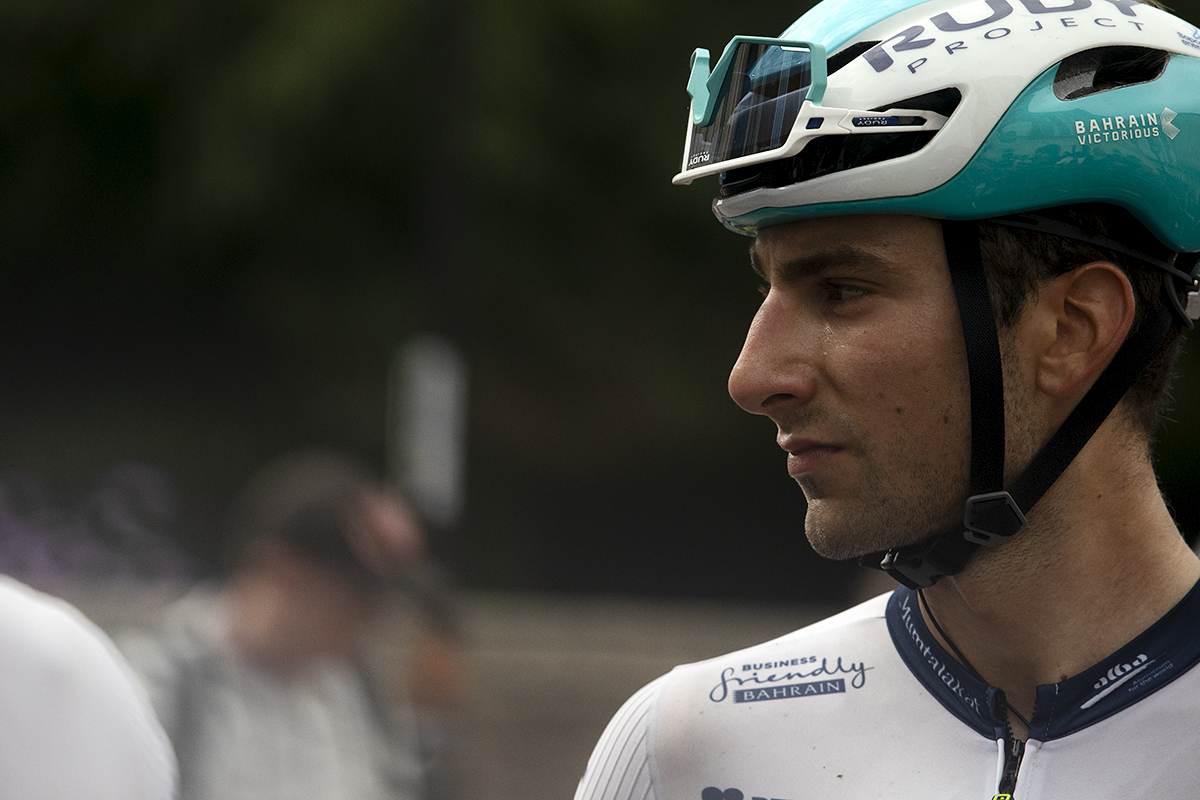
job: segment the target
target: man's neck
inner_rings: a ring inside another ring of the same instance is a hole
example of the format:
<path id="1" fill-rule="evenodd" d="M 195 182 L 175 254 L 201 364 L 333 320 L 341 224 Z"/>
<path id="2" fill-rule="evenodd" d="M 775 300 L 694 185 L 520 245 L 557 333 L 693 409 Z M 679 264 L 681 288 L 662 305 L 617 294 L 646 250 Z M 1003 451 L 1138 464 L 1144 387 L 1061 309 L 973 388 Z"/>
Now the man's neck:
<path id="1" fill-rule="evenodd" d="M 1081 459 L 1030 514 L 1030 527 L 1001 548 L 981 552 L 962 574 L 944 579 L 923 593 L 940 626 L 983 679 L 1004 691 L 1009 701 L 1025 719 L 1032 719 L 1037 685 L 1056 683 L 1089 668 L 1139 635 L 1174 606 L 1200 578 L 1200 563 L 1180 536 L 1158 490 L 1149 461 L 1113 467 L 1094 451 Z"/>

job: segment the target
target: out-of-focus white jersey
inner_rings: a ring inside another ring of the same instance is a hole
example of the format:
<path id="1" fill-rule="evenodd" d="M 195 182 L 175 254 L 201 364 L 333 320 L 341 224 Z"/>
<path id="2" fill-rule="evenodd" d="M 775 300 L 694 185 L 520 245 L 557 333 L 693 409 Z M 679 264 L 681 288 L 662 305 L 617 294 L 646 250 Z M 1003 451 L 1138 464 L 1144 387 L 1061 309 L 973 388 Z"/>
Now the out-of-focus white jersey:
<path id="1" fill-rule="evenodd" d="M 180 769 L 179 800 L 414 800 L 421 796 L 422 776 L 419 744 L 413 722 L 384 700 L 382 691 L 364 665 L 316 658 L 291 674 L 280 674 L 246 659 L 232 649 L 229 639 L 229 608 L 226 596 L 200 587 L 171 607 L 155 631 L 123 637 L 120 644 L 143 682 L 177 753 Z"/>
<path id="2" fill-rule="evenodd" d="M 108 638 L 70 605 L 29 588 L 9 578 L 0 576 L 0 797 L 16 800 L 167 800 L 174 796 L 175 762 L 167 738 L 154 715 L 146 693 Z"/>
<path id="3" fill-rule="evenodd" d="M 1094 800 L 1098 798 L 1193 799 L 1200 796 L 1200 635 L 1200 583 L 1163 619 L 1101 663 L 1060 683 L 1039 687 L 1029 738 L 1021 758 L 1008 757 L 1003 693 L 976 679 L 937 644 L 920 615 L 916 593 L 904 588 L 781 638 L 725 656 L 677 668 L 636 693 L 615 716 L 595 749 L 575 800 L 925 800 L 941 798 L 990 800 L 999 795 L 1006 763 L 1016 771 L 1016 800 Z"/>

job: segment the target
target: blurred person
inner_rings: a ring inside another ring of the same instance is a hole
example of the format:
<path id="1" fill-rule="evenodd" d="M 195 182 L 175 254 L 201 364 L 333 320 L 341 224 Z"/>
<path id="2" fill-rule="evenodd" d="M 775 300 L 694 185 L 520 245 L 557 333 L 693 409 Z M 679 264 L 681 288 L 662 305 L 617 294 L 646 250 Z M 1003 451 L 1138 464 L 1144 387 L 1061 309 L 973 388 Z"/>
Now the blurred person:
<path id="1" fill-rule="evenodd" d="M 170 745 L 138 680 L 106 635 L 68 603 L 36 591 L 4 575 L 0 578 L 0 796 L 22 800 L 165 800 L 174 796 L 175 764 Z"/>
<path id="2" fill-rule="evenodd" d="M 417 726 L 424 780 L 424 800 L 448 800 L 461 796 L 462 757 L 457 719 L 468 698 L 470 680 L 462 649 L 460 623 L 454 587 L 446 570 L 428 553 L 416 513 L 403 498 L 379 486 L 367 492 L 359 516 L 361 529 L 375 531 L 374 542 L 389 542 L 393 553 L 403 553 L 403 569 L 392 574 L 416 615 L 404 647 L 409 653 L 396 679 L 412 709 Z M 366 559 L 378 558 L 369 554 L 373 547 L 364 547 Z"/>
<path id="3" fill-rule="evenodd" d="M 764 294 L 728 382 L 735 403 L 773 422 L 782 462 L 807 499 L 804 533 L 818 554 L 884 571 L 902 585 L 824 621 L 742 651 L 677 668 L 638 691 L 613 718 L 588 763 L 576 800 L 741 800 L 745 798 L 1079 800 L 1086 798 L 1194 798 L 1200 791 L 1200 563 L 1180 534 L 1156 481 L 1153 445 L 1182 335 L 1200 316 L 1200 30 L 1153 3 L 1122 0 L 822 0 L 777 38 L 735 36 L 717 60 L 697 49 L 687 90 L 693 99 L 679 183 L 718 175 L 715 215 L 730 229 L 753 237 L 749 257 Z"/>
<path id="4" fill-rule="evenodd" d="M 231 517 L 232 568 L 228 583 L 216 591 L 198 589 L 171 609 L 157 634 L 128 637 L 122 643 L 150 690 L 150 695 L 177 752 L 180 766 L 180 800 L 237 800 L 241 798 L 292 800 L 415 800 L 424 796 L 418 731 L 405 703 L 395 703 L 379 675 L 365 663 L 364 643 L 382 609 L 384 591 L 395 586 L 422 548 L 419 526 L 401 505 L 391 505 L 363 467 L 337 454 L 309 450 L 283 457 L 250 479 Z"/>
<path id="5" fill-rule="evenodd" d="M 142 685 L 107 636 L 69 603 L 40 592 L 6 575 L 0 577 L 0 797 L 24 800 L 167 800 L 175 795 L 175 758 Z M 0 534 L 6 542 L 31 541 L 35 531 L 3 484 L 0 488 Z M 17 567 L 46 566 L 33 555 L 32 560 L 16 558 Z"/>

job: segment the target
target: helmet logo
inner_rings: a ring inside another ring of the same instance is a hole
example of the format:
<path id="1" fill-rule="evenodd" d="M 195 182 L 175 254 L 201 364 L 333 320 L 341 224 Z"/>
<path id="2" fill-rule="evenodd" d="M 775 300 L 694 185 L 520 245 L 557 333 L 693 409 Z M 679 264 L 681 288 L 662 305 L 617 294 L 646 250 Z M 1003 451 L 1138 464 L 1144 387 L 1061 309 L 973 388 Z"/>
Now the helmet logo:
<path id="1" fill-rule="evenodd" d="M 926 25 L 914 25 L 867 50 L 862 56 L 876 72 L 884 72 L 895 64 L 895 56 L 908 51 L 923 50 L 939 44 L 937 32 L 952 34 L 990 27 L 982 37 L 990 41 L 1005 38 L 1014 33 L 1026 35 L 1059 30 L 1066 30 L 1092 24 L 1104 28 L 1116 28 L 1131 25 L 1141 32 L 1147 23 L 1138 20 L 1137 8 L 1146 8 L 1137 0 L 1105 0 L 1114 9 L 1108 10 L 1096 0 L 1061 0 L 1051 8 L 1044 0 L 985 0 L 991 13 L 984 17 L 963 20 L 946 11 L 930 18 L 927 24 L 936 30 L 928 30 Z M 1016 3 L 1022 5 L 1027 16 L 1058 15 L 1044 21 L 1033 19 L 1034 27 L 1027 30 L 1023 26 L 1007 20 L 1017 8 Z M 941 44 L 949 56 L 972 49 L 964 41 Z M 927 51 L 924 58 L 918 58 L 906 66 L 914 75 L 937 51 Z M 1064 15 L 1093 8 L 1100 15 L 1091 20 Z M 1103 15 L 1115 11 L 1128 19 Z M 1002 19 L 1014 27 L 997 26 Z M 1200 47 L 1200 30 L 1195 46 Z"/>
<path id="2" fill-rule="evenodd" d="M 1076 135 L 1080 145 L 1088 145 L 1156 138 L 1165 134 L 1172 140 L 1180 133 L 1180 129 L 1170 123 L 1178 114 L 1167 107 L 1162 114 L 1148 113 L 1121 115 L 1106 117 L 1094 117 L 1089 120 L 1076 119 L 1074 122 Z"/>
<path id="3" fill-rule="evenodd" d="M 1161 116 L 1163 129 L 1169 139 L 1174 140 L 1180 132 L 1179 128 L 1170 123 L 1179 115 L 1168 107 L 1164 109 Z"/>
<path id="4" fill-rule="evenodd" d="M 956 21 L 949 12 L 939 14 L 929 20 L 937 27 L 944 32 L 954 32 L 968 30 L 997 22 L 1011 14 L 1013 10 L 1011 5 L 1005 0 L 986 0 L 993 13 L 987 18 L 983 20 L 964 23 Z"/>
<path id="5" fill-rule="evenodd" d="M 1193 28 L 1193 31 L 1190 35 L 1183 32 L 1177 31 L 1177 34 L 1182 43 L 1194 49 L 1200 49 L 1200 28 Z"/>

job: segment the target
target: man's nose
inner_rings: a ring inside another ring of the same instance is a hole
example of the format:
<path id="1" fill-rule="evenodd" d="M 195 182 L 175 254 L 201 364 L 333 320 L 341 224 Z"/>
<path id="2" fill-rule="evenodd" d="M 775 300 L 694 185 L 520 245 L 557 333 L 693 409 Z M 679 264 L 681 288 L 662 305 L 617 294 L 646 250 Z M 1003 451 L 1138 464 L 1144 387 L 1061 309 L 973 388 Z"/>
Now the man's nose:
<path id="1" fill-rule="evenodd" d="M 781 406 L 805 402 L 811 398 L 815 384 L 814 363 L 805 350 L 806 339 L 800 319 L 792 310 L 769 294 L 752 321 L 742 349 L 729 377 L 728 390 L 734 401 L 748 413 L 768 415 Z"/>

